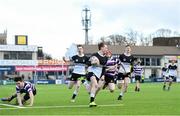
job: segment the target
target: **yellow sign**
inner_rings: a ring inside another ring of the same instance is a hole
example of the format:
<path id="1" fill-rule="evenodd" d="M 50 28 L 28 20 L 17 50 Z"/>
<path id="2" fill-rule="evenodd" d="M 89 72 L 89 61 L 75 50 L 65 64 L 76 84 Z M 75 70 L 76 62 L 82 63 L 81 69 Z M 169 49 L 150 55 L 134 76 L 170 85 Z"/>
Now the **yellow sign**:
<path id="1" fill-rule="evenodd" d="M 26 45 L 27 41 L 26 43 L 26 36 L 18 36 L 18 39 L 17 44 L 24 45 Z"/>
<path id="2" fill-rule="evenodd" d="M 27 45 L 28 44 L 28 40 L 26 35 L 16 35 L 15 37 L 16 45 Z"/>

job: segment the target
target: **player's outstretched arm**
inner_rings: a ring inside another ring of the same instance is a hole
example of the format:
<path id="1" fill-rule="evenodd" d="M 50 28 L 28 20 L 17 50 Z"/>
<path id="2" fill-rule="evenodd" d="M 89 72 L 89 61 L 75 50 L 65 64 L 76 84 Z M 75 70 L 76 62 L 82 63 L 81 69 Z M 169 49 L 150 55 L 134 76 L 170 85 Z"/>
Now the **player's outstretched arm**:
<path id="1" fill-rule="evenodd" d="M 19 106 L 23 106 L 20 93 L 17 93 L 17 97 L 19 105 Z"/>
<path id="2" fill-rule="evenodd" d="M 29 92 L 30 100 L 30 104 L 27 106 L 33 106 L 34 100 L 34 96 L 32 92 L 32 91 Z"/>

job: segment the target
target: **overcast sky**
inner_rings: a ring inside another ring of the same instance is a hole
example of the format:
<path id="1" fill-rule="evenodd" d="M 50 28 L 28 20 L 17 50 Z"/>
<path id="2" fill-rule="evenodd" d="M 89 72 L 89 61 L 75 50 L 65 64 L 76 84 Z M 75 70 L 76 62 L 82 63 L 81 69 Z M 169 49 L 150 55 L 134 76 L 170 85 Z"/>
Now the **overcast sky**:
<path id="1" fill-rule="evenodd" d="M 111 34 L 122 34 L 131 29 L 148 34 L 154 32 L 160 28 L 167 28 L 173 31 L 180 31 L 180 0 L 0 0 L 0 32 L 1 34 L 6 28 L 8 32 L 8 44 L 14 44 L 14 35 L 28 35 L 30 45 L 35 45 L 42 46 L 45 52 L 50 54 L 56 58 L 61 58 L 65 53 L 67 48 L 73 43 L 81 44 L 84 43 L 84 33 L 83 28 L 81 22 L 81 16 L 82 10 L 86 4 L 91 9 L 92 21 L 91 29 L 89 32 L 89 36 L 95 43 L 98 39 L 103 36 L 107 36 Z"/>

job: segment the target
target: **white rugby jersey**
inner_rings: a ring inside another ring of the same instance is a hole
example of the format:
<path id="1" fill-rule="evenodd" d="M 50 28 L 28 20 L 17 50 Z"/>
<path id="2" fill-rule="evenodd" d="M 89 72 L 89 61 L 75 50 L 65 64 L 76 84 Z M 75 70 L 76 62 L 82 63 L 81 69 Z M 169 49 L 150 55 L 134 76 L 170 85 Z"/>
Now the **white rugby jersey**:
<path id="1" fill-rule="evenodd" d="M 72 60 L 74 63 L 73 73 L 78 74 L 85 75 L 86 73 L 86 69 L 85 69 L 87 61 L 88 63 L 89 58 L 88 57 L 84 55 L 85 56 L 83 56 L 76 55 L 72 57 Z"/>
<path id="2" fill-rule="evenodd" d="M 123 54 L 119 56 L 120 64 L 119 73 L 130 73 L 131 71 L 131 67 L 134 61 L 134 57 L 132 55 L 128 56 L 127 56 L 124 54 Z"/>
<path id="3" fill-rule="evenodd" d="M 93 53 L 95 54 L 91 55 L 97 57 L 100 63 L 100 65 L 98 66 L 89 66 L 87 71 L 89 72 L 93 72 L 99 79 L 104 72 L 105 71 L 105 67 L 104 67 L 108 59 L 106 56 L 104 56 L 100 55 L 97 51 L 97 53 Z"/>
<path id="4" fill-rule="evenodd" d="M 169 76 L 175 76 L 176 78 L 177 74 L 177 66 L 175 65 L 169 65 L 168 68 Z"/>

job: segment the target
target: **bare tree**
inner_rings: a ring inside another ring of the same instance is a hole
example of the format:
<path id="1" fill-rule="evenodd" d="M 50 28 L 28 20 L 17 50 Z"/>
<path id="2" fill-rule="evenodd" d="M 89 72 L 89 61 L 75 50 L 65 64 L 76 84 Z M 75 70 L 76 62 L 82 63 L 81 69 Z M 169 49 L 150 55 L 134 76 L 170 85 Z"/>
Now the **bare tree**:
<path id="1" fill-rule="evenodd" d="M 53 59 L 51 55 L 46 53 L 44 53 L 44 59 L 48 60 L 52 60 Z"/>
<path id="2" fill-rule="evenodd" d="M 152 45 L 153 39 L 153 35 L 149 34 L 151 35 L 146 36 L 142 33 L 139 33 L 138 36 L 140 37 L 138 37 L 140 41 L 139 44 L 141 46 L 148 46 Z"/>
<path id="3" fill-rule="evenodd" d="M 136 45 L 138 37 L 138 32 L 131 29 L 127 32 L 126 31 L 127 41 L 128 39 L 128 44 L 135 45 Z"/>
<path id="4" fill-rule="evenodd" d="M 172 32 L 170 29 L 166 29 L 160 28 L 162 29 L 158 29 L 154 34 L 155 37 L 170 37 Z"/>
<path id="5" fill-rule="evenodd" d="M 103 42 L 107 44 L 108 45 L 124 45 L 128 44 L 128 42 L 125 36 L 120 35 L 116 34 L 111 34 L 113 35 L 110 35 L 106 37 L 102 37 L 100 38 L 100 42 Z"/>
<path id="6" fill-rule="evenodd" d="M 101 37 L 100 40 L 100 42 L 103 42 L 108 45 L 112 45 L 111 42 L 111 40 L 106 37 Z"/>
<path id="7" fill-rule="evenodd" d="M 176 31 L 174 31 L 173 34 L 173 36 L 178 37 L 180 37 L 180 32 Z"/>
<path id="8" fill-rule="evenodd" d="M 139 45 L 142 46 L 146 46 L 147 39 L 146 38 L 143 33 L 140 33 L 139 36 L 140 41 Z"/>
<path id="9" fill-rule="evenodd" d="M 104 42 L 109 45 L 125 45 L 129 44 L 132 45 L 136 45 L 138 44 L 144 46 L 151 46 L 153 43 L 153 38 L 158 37 L 166 37 L 175 36 L 179 37 L 180 36 L 180 32 L 176 31 L 172 32 L 170 29 L 166 29 L 160 28 L 162 29 L 159 29 L 153 33 L 148 34 L 150 35 L 145 35 L 141 32 L 138 32 L 131 29 L 127 32 L 126 31 L 125 35 L 115 34 L 110 35 L 106 37 L 101 37 L 100 40 L 102 42 Z M 136 41 L 141 40 L 138 42 Z"/>
<path id="10" fill-rule="evenodd" d="M 106 37 L 101 37 L 100 40 L 100 42 L 106 42 Z"/>
<path id="11" fill-rule="evenodd" d="M 112 45 L 126 45 L 128 43 L 126 37 L 121 35 L 115 34 L 117 35 L 109 35 L 108 37 L 110 40 Z"/>

